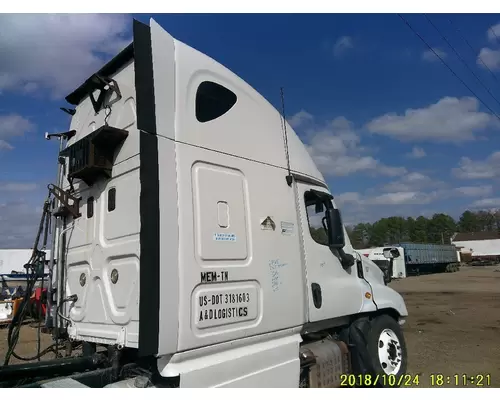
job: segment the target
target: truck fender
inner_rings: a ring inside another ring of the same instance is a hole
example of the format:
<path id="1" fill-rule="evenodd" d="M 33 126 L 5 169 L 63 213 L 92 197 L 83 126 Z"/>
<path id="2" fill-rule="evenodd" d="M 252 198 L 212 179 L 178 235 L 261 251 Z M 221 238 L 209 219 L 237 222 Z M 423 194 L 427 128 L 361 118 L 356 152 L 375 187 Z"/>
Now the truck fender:
<path id="1" fill-rule="evenodd" d="M 404 317 L 408 316 L 408 312 L 403 298 L 400 293 L 399 293 L 387 286 L 379 284 L 375 284 L 371 283 L 373 296 L 372 298 L 379 312 L 383 310 L 387 310 L 390 315 L 392 313 L 388 310 L 394 310 L 399 316 Z"/>

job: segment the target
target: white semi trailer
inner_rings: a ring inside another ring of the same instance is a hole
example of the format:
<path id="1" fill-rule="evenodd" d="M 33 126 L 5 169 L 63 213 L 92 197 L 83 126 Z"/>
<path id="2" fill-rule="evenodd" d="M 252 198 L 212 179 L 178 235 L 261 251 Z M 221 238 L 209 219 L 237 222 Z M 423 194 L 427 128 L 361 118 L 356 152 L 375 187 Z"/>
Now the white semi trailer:
<path id="1" fill-rule="evenodd" d="M 0 274 L 1 296 L 8 298 L 18 287 L 24 287 L 27 279 L 27 270 L 25 269 L 25 265 L 30 259 L 33 253 L 33 249 L 0 249 Z M 47 258 L 44 264 L 44 278 L 48 276 L 49 272 L 50 249 L 45 252 Z M 36 287 L 38 287 L 42 284 L 41 280 L 37 282 Z"/>
<path id="2" fill-rule="evenodd" d="M 10 275 L 23 274 L 26 272 L 24 266 L 31 256 L 33 252 L 33 249 L 0 249 L 0 275 Z M 49 259 L 50 257 L 50 249 L 46 253 Z M 46 267 L 45 271 L 48 272 L 48 267 Z"/>
<path id="3" fill-rule="evenodd" d="M 351 385 L 393 386 L 406 374 L 407 352 L 401 326 L 408 314 L 403 297 L 386 285 L 382 271 L 370 260 L 357 254 L 351 245 L 329 187 L 295 132 L 257 91 L 219 63 L 177 40 L 152 19 L 149 26 L 134 20 L 134 42 L 65 99 L 73 106 L 70 131 L 57 135 L 68 142 L 60 156 L 61 188 L 51 187 L 61 208 L 55 213 L 57 266 L 52 283 L 54 332 L 84 346 L 83 356 L 44 365 L 44 382 L 33 369 L 31 386 L 184 387 L 321 387 Z M 64 362 L 65 373 L 84 368 L 94 370 L 50 380 L 49 371 L 61 370 L 57 363 Z M 20 375 L 14 365 L 0 369 L 3 380 Z M 392 258 L 397 252 L 385 254 Z"/>
<path id="4" fill-rule="evenodd" d="M 389 271 L 390 261 L 385 257 L 384 250 L 388 248 L 387 246 L 382 246 L 384 247 L 379 247 L 355 250 L 360 254 L 368 258 L 380 267 L 383 271 L 387 270 L 387 273 L 390 275 L 391 279 L 397 279 L 406 278 L 407 274 L 404 253 L 404 249 L 401 247 L 395 247 L 398 251 L 399 255 L 392 259 L 392 266 Z"/>

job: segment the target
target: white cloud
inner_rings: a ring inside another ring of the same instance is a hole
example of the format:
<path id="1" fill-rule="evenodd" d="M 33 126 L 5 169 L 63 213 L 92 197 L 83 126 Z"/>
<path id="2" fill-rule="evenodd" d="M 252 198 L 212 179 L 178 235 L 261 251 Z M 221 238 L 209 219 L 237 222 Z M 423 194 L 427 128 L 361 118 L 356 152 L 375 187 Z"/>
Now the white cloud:
<path id="1" fill-rule="evenodd" d="M 360 137 L 355 131 L 350 121 L 343 117 L 338 117 L 319 128 L 315 127 L 308 130 L 305 138 L 306 146 L 320 171 L 327 176 L 346 176 L 351 174 L 363 172 L 368 174 L 390 176 L 398 176 L 405 173 L 406 169 L 402 167 L 395 167 L 386 165 L 369 155 L 363 154 L 364 150 L 360 145 Z"/>
<path id="2" fill-rule="evenodd" d="M 419 191 L 424 189 L 445 187 L 445 183 L 441 181 L 433 179 L 426 175 L 416 172 L 412 172 L 403 176 L 399 179 L 395 181 L 389 183 L 383 186 L 382 190 L 386 192 L 410 192 Z"/>
<path id="3" fill-rule="evenodd" d="M 416 147 L 415 145 L 410 153 L 409 153 L 406 155 L 410 158 L 417 159 L 421 158 L 426 157 L 426 153 L 424 149 L 420 147 Z"/>
<path id="4" fill-rule="evenodd" d="M 477 201 L 473 202 L 471 206 L 475 208 L 500 208 L 500 198 L 484 198 L 486 199 L 475 200 Z"/>
<path id="5" fill-rule="evenodd" d="M 500 38 L 500 23 L 499 23 L 492 26 L 488 29 L 487 34 L 488 40 L 492 42 L 493 43 L 497 43 L 498 45 L 498 41 Z"/>
<path id="6" fill-rule="evenodd" d="M 476 61 L 479 66 L 483 68 L 488 68 L 493 71 L 500 69 L 500 50 L 496 50 L 486 47 L 485 47 L 480 50 Z M 500 23 L 499 23 L 488 28 L 487 33 L 488 40 L 493 44 L 498 45 L 500 36 Z"/>
<path id="7" fill-rule="evenodd" d="M 429 191 L 417 190 L 406 190 L 387 192 L 374 195 L 364 194 L 357 192 L 349 192 L 343 193 L 335 197 L 339 205 L 353 216 L 356 220 L 360 221 L 376 214 L 380 216 L 382 211 L 388 215 L 422 215 L 422 210 L 415 212 L 414 206 L 428 205 L 443 200 L 458 196 L 465 197 L 483 197 L 492 193 L 492 187 L 484 186 L 476 187 L 462 187 L 451 189 L 438 189 Z M 500 206 L 499 199 L 482 199 L 474 202 L 472 206 L 477 207 L 491 207 Z M 357 219 L 358 214 L 363 216 L 363 218 Z"/>
<path id="8" fill-rule="evenodd" d="M 0 48 L 5 56 L 0 57 L 0 91 L 13 91 L 28 93 L 43 88 L 50 90 L 57 97 L 67 94 L 74 89 L 92 73 L 99 69 L 104 63 L 103 58 L 109 59 L 129 43 L 130 20 L 127 16 L 114 14 L 2 14 L 0 18 L 1 31 L 0 40 Z"/>
<path id="9" fill-rule="evenodd" d="M 357 192 L 346 192 L 339 195 L 335 196 L 335 200 L 342 204 L 351 203 L 361 203 L 361 197 L 359 193 Z"/>
<path id="10" fill-rule="evenodd" d="M 313 120 L 313 116 L 305 110 L 302 110 L 292 116 L 287 120 L 290 125 L 294 128 L 297 128 L 304 124 L 304 123 L 309 122 Z"/>
<path id="11" fill-rule="evenodd" d="M 342 203 L 354 203 L 360 205 L 414 205 L 427 204 L 438 198 L 446 184 L 441 181 L 433 179 L 426 175 L 416 172 L 411 172 L 406 174 L 397 180 L 384 185 L 376 190 L 372 189 L 363 195 L 356 192 L 350 192 L 342 194 L 335 198 L 339 198 Z M 423 191 L 426 189 L 436 189 L 429 192 Z"/>
<path id="12" fill-rule="evenodd" d="M 0 151 L 3 150 L 12 150 L 14 147 L 5 141 L 0 139 Z"/>
<path id="13" fill-rule="evenodd" d="M 369 122 L 366 127 L 370 132 L 393 137 L 401 140 L 414 141 L 459 142 L 474 140 L 475 134 L 492 126 L 498 127 L 498 123 L 491 114 L 479 111 L 479 103 L 476 98 L 468 97 L 459 98 L 449 97 L 444 97 L 436 103 L 424 108 L 416 109 L 407 109 L 402 116 L 395 113 L 388 113 Z"/>
<path id="14" fill-rule="evenodd" d="M 440 61 L 436 54 L 443 59 L 445 59 L 447 55 L 443 50 L 437 48 L 433 48 L 434 52 L 429 49 L 424 51 L 422 54 L 422 58 L 424 61 L 431 62 L 438 62 Z"/>
<path id="15" fill-rule="evenodd" d="M 417 217 L 423 215 L 430 218 L 434 213 L 441 212 L 450 213 L 450 208 L 445 203 L 438 206 L 438 202 L 454 195 L 454 190 L 447 191 L 439 189 L 428 192 L 420 191 L 411 191 L 391 192 L 385 193 L 381 191 L 377 194 L 373 194 L 370 190 L 365 193 L 353 192 L 348 192 L 335 196 L 335 200 L 341 209 L 343 218 L 346 223 L 355 224 L 362 222 L 367 223 L 372 223 L 382 218 L 394 216 L 408 217 L 409 216 Z"/>
<path id="16" fill-rule="evenodd" d="M 490 185 L 486 185 L 484 186 L 468 186 L 455 188 L 455 191 L 459 194 L 469 197 L 481 197 L 491 195 L 493 191 L 493 187 Z"/>
<path id="17" fill-rule="evenodd" d="M 477 59 L 477 63 L 480 67 L 484 68 L 488 67 L 491 71 L 500 70 L 500 50 L 495 50 L 488 48 L 482 48 L 479 54 Z"/>
<path id="18" fill-rule="evenodd" d="M 39 188 L 38 184 L 34 183 L 11 182 L 5 182 L 7 183 L 0 183 L 0 193 L 5 192 L 24 192 L 31 191 L 35 190 Z"/>
<path id="19" fill-rule="evenodd" d="M 392 205 L 411 204 L 413 205 L 428 204 L 434 200 L 435 196 L 434 192 L 428 193 L 413 191 L 409 192 L 405 191 L 398 192 L 386 193 L 367 199 L 368 204 L 381 205 Z"/>
<path id="20" fill-rule="evenodd" d="M 334 47 L 334 54 L 337 58 L 343 54 L 348 50 L 354 47 L 353 41 L 352 37 L 348 36 L 342 36 L 335 42 Z"/>
<path id="21" fill-rule="evenodd" d="M 0 203 L 0 248 L 32 248 L 38 225 L 40 221 L 41 215 L 39 208 L 33 207 L 23 202 Z"/>
<path id="22" fill-rule="evenodd" d="M 335 197 L 339 202 L 341 204 L 345 205 L 349 204 L 362 205 L 376 205 L 380 206 L 401 205 L 419 205 L 428 204 L 437 198 L 437 192 L 431 192 L 427 193 L 418 191 L 400 191 L 398 192 L 390 192 L 372 196 L 365 195 L 355 192 L 344 193 Z"/>
<path id="23" fill-rule="evenodd" d="M 492 153 L 492 154 L 484 160 L 478 161 L 474 161 L 467 157 L 462 157 L 457 168 L 452 168 L 452 174 L 461 179 L 491 179 L 500 177 L 500 151 Z"/>
<path id="24" fill-rule="evenodd" d="M 392 182 L 376 190 L 372 189 L 363 194 L 358 192 L 349 192 L 343 193 L 335 197 L 339 204 L 346 208 L 352 213 L 363 213 L 368 216 L 369 212 L 374 212 L 379 208 L 385 206 L 386 211 L 395 215 L 404 209 L 399 208 L 386 208 L 392 206 L 405 207 L 411 206 L 426 205 L 453 197 L 481 197 L 489 195 L 494 191 L 492 185 L 478 186 L 466 186 L 454 188 L 449 188 L 449 184 L 442 181 L 436 180 L 417 172 L 411 172 L 394 182 Z"/>
<path id="25" fill-rule="evenodd" d="M 16 114 L 11 114 L 7 115 L 0 116 L 0 150 L 10 150 L 14 148 L 7 140 L 13 137 L 22 136 L 26 133 L 33 131 L 35 127 L 30 121 Z"/>

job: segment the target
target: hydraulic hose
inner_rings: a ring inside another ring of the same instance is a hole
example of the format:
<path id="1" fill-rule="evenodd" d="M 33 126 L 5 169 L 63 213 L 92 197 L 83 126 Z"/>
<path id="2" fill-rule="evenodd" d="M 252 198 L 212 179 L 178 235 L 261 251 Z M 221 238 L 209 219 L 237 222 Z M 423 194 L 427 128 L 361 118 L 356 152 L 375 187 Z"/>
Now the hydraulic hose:
<path id="1" fill-rule="evenodd" d="M 50 193 L 44 204 L 43 211 L 35 241 L 31 258 L 25 266 L 27 275 L 26 288 L 26 292 L 19 308 L 13 317 L 9 326 L 7 339 L 8 343 L 8 349 L 5 356 L 4 362 L 4 366 L 8 366 L 11 356 L 23 361 L 30 361 L 38 359 L 49 351 L 53 351 L 51 346 L 40 352 L 40 332 L 38 332 L 37 353 L 35 357 L 22 357 L 15 353 L 15 348 L 19 339 L 20 330 L 28 312 L 32 294 L 38 279 L 44 275 L 45 261 L 45 254 L 44 250 L 46 245 L 48 233 L 47 225 L 50 220 Z M 43 240 L 43 250 L 37 250 L 43 230 L 45 225 L 45 234 Z"/>

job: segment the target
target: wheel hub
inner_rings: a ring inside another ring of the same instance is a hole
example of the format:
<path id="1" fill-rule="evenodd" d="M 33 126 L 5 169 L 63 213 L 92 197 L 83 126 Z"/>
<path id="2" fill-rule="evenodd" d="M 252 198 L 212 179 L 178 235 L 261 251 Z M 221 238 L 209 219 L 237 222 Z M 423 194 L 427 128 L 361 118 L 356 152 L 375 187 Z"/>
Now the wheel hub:
<path id="1" fill-rule="evenodd" d="M 380 365 L 386 374 L 397 374 L 401 368 L 402 360 L 402 353 L 401 344 L 395 332 L 390 329 L 384 329 L 379 336 L 378 347 L 378 353 Z"/>

